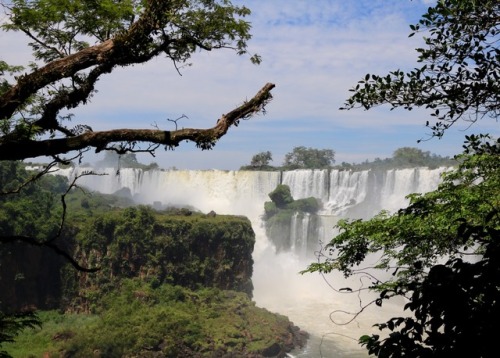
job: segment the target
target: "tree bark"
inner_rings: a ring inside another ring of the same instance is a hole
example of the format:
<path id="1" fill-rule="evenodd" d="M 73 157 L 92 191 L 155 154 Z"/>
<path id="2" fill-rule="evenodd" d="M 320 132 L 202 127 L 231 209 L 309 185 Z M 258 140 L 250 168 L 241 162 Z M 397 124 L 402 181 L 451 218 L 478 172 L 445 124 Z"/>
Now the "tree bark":
<path id="1" fill-rule="evenodd" d="M 153 20 L 157 18 L 156 14 L 163 14 L 170 6 L 168 1 L 159 1 L 149 0 L 146 9 L 137 22 L 132 25 L 128 31 L 113 38 L 96 45 L 89 47 L 60 59 L 55 60 L 40 68 L 28 74 L 18 77 L 17 84 L 0 96 L 0 119 L 8 119 L 12 117 L 16 110 L 26 102 L 28 98 L 44 87 L 65 78 L 69 78 L 80 71 L 96 66 L 102 66 L 106 68 L 106 72 L 110 72 L 116 65 L 125 66 L 130 64 L 146 62 L 161 52 L 163 47 L 168 47 L 169 41 L 157 46 L 151 46 L 152 40 L 149 35 L 158 28 L 159 24 L 155 24 Z"/>
<path id="2" fill-rule="evenodd" d="M 27 140 L 0 142 L 0 160 L 19 160 L 43 156 L 54 156 L 91 147 L 95 148 L 98 153 L 111 143 L 120 142 L 146 142 L 168 146 L 172 148 L 178 146 L 180 142 L 184 140 L 194 142 L 202 149 L 211 149 L 215 144 L 217 140 L 224 136 L 232 125 L 237 125 L 241 119 L 246 119 L 264 110 L 265 105 L 272 99 L 271 90 L 276 86 L 268 82 L 253 98 L 221 117 L 213 127 L 205 129 L 188 128 L 170 131 L 147 129 L 119 129 L 106 131 L 90 132 L 71 137 L 42 140 Z"/>

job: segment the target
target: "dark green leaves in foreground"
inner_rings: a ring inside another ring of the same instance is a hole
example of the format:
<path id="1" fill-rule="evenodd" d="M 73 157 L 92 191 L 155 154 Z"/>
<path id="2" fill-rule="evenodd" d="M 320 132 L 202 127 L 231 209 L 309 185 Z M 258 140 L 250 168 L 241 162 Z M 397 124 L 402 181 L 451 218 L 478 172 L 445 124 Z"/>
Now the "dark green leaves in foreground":
<path id="1" fill-rule="evenodd" d="M 7 342 L 14 342 L 14 340 L 19 333 L 25 329 L 29 328 L 33 329 L 37 327 L 41 327 L 41 322 L 37 315 L 32 311 L 9 313 L 0 311 L 0 358 L 11 357 L 8 353 L 2 350 L 2 345 Z"/>
<path id="2" fill-rule="evenodd" d="M 496 336 L 500 314 L 500 211 L 500 139 L 492 139 L 486 135 L 468 136 L 465 153 L 457 158 L 461 162 L 458 168 L 445 174 L 442 183 L 437 190 L 423 195 L 417 194 L 410 195 L 410 205 L 394 214 L 383 213 L 370 220 L 342 221 L 337 225 L 341 232 L 327 245 L 328 253 L 325 261 L 310 265 L 307 271 L 330 272 L 337 269 L 347 276 L 355 276 L 363 272 L 360 268 L 370 253 L 376 253 L 380 259 L 376 264 L 379 274 L 374 273 L 374 278 L 386 276 L 385 271 L 392 274 L 387 279 L 373 280 L 371 288 L 380 292 L 378 305 L 395 296 L 405 296 L 407 314 L 377 325 L 380 330 L 390 331 L 382 339 L 379 335 L 363 336 L 359 341 L 367 347 L 370 353 L 382 357 L 438 357 L 449 356 L 490 357 L 496 350 Z"/>

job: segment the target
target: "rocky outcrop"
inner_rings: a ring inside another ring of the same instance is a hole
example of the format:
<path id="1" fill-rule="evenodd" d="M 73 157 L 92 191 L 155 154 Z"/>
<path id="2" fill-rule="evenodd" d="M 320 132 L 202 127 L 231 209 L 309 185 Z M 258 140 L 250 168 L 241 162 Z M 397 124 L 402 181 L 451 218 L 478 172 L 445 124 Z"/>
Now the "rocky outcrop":
<path id="1" fill-rule="evenodd" d="M 263 218 L 265 223 L 266 235 L 273 244 L 277 252 L 293 252 L 301 256 L 305 256 L 309 253 L 313 253 L 317 248 L 318 240 L 321 236 L 320 234 L 322 226 L 320 217 L 316 213 L 322 208 L 322 204 L 319 199 L 312 197 L 296 200 L 292 197 L 289 185 L 280 185 L 268 195 L 273 200 L 264 203 L 265 214 Z"/>
<path id="2" fill-rule="evenodd" d="M 123 209 L 112 209 L 105 213 L 82 221 L 72 227 L 72 235 L 66 238 L 67 250 L 81 266 L 100 268 L 96 273 L 78 272 L 50 250 L 35 248 L 28 250 L 23 246 L 2 257 L 0 272 L 3 286 L 2 301 L 8 296 L 14 306 L 44 309 L 61 309 L 77 313 L 101 313 L 109 308 L 110 298 L 132 282 L 140 288 L 132 290 L 127 299 L 133 301 L 119 305 L 132 306 L 138 302 L 151 308 L 167 296 L 152 298 L 171 286 L 172 306 L 181 302 L 196 302 L 195 306 L 187 306 L 187 311 L 178 310 L 178 317 L 185 317 L 185 326 L 195 327 L 195 333 L 179 334 L 179 326 L 174 331 L 179 336 L 174 341 L 171 334 L 164 332 L 164 343 L 160 338 L 155 345 L 148 346 L 147 351 L 141 346 L 129 357 L 168 357 L 174 349 L 178 357 L 247 357 L 252 358 L 283 357 L 294 348 L 303 347 L 308 336 L 285 317 L 255 306 L 251 299 L 253 287 L 251 281 L 253 266 L 252 255 L 255 239 L 250 221 L 244 217 L 213 214 L 207 215 L 190 211 L 190 215 L 181 215 L 177 212 L 157 212 L 147 207 L 134 207 Z M 76 330 L 54 335 L 53 341 L 62 347 L 81 336 L 81 332 Z M 93 348 L 89 354 L 97 357 L 102 356 L 100 343 L 89 340 L 86 344 Z M 60 347 L 58 355 L 73 356 Z M 102 337 L 107 335 L 103 332 L 96 336 Z M 118 316 L 129 317 L 128 313 Z M 126 342 L 112 342 L 119 345 Z"/>
<path id="3" fill-rule="evenodd" d="M 209 353 L 194 350 L 189 347 L 184 345 L 180 341 L 175 354 L 187 358 L 274 358 L 282 358 L 289 357 L 288 353 L 295 349 L 306 347 L 305 346 L 309 337 L 307 332 L 301 330 L 291 322 L 284 330 L 282 336 L 276 337 L 275 341 L 269 344 L 269 346 L 256 352 L 249 351 L 245 349 L 240 349 L 228 346 L 222 346 L 215 349 Z M 142 351 L 135 356 L 147 358 L 165 358 L 169 356 L 162 351 L 163 346 L 160 344 L 157 349 Z M 248 346 L 253 343 L 251 338 L 248 338 Z"/>
<path id="4" fill-rule="evenodd" d="M 287 353 L 297 348 L 303 348 L 307 342 L 308 337 L 309 339 L 309 334 L 298 327 L 290 323 L 287 328 L 287 333 L 282 336 L 281 344 L 276 342 L 267 348 L 261 351 L 259 357 L 287 357 Z"/>
<path id="5" fill-rule="evenodd" d="M 96 290 L 102 291 L 115 286 L 118 281 L 124 278 L 139 278 L 150 283 L 154 286 L 167 283 L 195 289 L 199 287 L 214 287 L 224 290 L 232 290 L 246 292 L 251 298 L 253 287 L 251 279 L 253 267 L 252 255 L 255 237 L 250 221 L 244 217 L 194 214 L 189 216 L 181 215 L 159 214 L 146 207 L 127 208 L 119 213 L 111 213 L 100 217 L 87 224 L 78 236 L 75 258 L 88 267 L 100 267 L 98 273 L 77 273 L 75 277 L 78 289 L 73 295 L 81 309 L 86 310 Z"/>
<path id="6" fill-rule="evenodd" d="M 147 207 L 139 207 L 112 211 L 80 224 L 71 237 L 62 238 L 58 240 L 80 265 L 87 267 L 100 267 L 97 273 L 77 272 L 73 267 L 67 266 L 64 259 L 49 249 L 26 245 L 2 245 L 1 250 L 0 278 L 1 306 L 15 309 L 30 307 L 41 309 L 52 309 L 71 306 L 78 311 L 78 306 L 87 310 L 91 299 L 98 299 L 96 292 L 110 290 L 123 278 L 139 278 L 154 285 L 166 283 L 192 288 L 209 287 L 246 292 L 251 298 L 253 288 L 251 279 L 253 267 L 252 255 L 255 238 L 250 221 L 244 217 L 194 214 L 189 216 L 166 213 L 158 213 Z"/>

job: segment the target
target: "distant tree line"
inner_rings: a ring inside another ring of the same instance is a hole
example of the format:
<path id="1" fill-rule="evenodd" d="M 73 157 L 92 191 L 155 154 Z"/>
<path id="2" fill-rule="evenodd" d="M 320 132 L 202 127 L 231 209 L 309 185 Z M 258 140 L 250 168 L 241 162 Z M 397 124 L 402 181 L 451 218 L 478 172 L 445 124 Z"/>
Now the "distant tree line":
<path id="1" fill-rule="evenodd" d="M 249 165 L 242 166 L 239 170 L 283 170 L 306 169 L 327 169 L 332 167 L 334 162 L 335 152 L 330 149 L 323 149 L 307 148 L 303 146 L 293 147 L 291 152 L 287 153 L 281 166 L 273 166 L 269 164 L 273 160 L 271 151 L 261 152 L 253 156 Z"/>
<path id="2" fill-rule="evenodd" d="M 402 147 L 395 150 L 391 158 L 376 158 L 372 161 L 365 160 L 365 162 L 354 164 L 343 162 L 335 168 L 344 169 L 358 170 L 379 169 L 397 169 L 419 167 L 427 167 L 431 169 L 445 166 L 449 167 L 458 165 L 456 159 L 431 153 L 430 151 L 423 151 L 414 147 Z"/>
<path id="3" fill-rule="evenodd" d="M 300 146 L 294 147 L 291 152 L 287 153 L 281 166 L 273 166 L 270 164 L 273 160 L 271 151 L 266 151 L 258 153 L 253 156 L 249 165 L 242 166 L 239 170 L 283 170 L 306 169 L 334 169 L 357 170 L 380 169 L 393 169 L 419 167 L 427 167 L 431 169 L 444 166 L 454 166 L 458 164 L 455 159 L 445 156 L 445 157 L 413 147 L 402 147 L 395 150 L 391 158 L 380 159 L 376 158 L 372 161 L 367 160 L 361 163 L 351 163 L 343 162 L 339 165 L 333 165 L 335 157 L 335 152 L 330 149 L 316 149 Z"/>

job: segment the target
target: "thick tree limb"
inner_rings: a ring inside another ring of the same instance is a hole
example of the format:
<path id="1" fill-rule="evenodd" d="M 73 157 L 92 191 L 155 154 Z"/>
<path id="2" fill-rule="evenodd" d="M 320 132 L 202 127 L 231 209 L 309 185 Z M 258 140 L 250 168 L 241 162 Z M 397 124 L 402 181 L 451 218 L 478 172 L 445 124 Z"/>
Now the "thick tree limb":
<path id="1" fill-rule="evenodd" d="M 52 62 L 41 68 L 31 73 L 19 77 L 16 85 L 6 92 L 0 98 L 0 119 L 6 119 L 11 117 L 14 113 L 30 96 L 34 94 L 40 89 L 54 82 L 65 78 L 70 77 L 79 71 L 95 65 L 104 62 L 108 54 L 112 52 L 114 45 L 114 40 L 109 40 L 98 45 L 84 49 L 74 54 Z"/>
<path id="2" fill-rule="evenodd" d="M 60 59 L 55 60 L 32 72 L 19 77 L 16 85 L 0 96 L 0 119 L 10 119 L 17 109 L 25 103 L 28 98 L 44 87 L 65 78 L 69 78 L 78 72 L 96 66 L 103 66 L 108 70 L 102 72 L 110 72 L 115 65 L 124 66 L 132 64 L 146 62 L 168 48 L 171 40 L 165 37 L 160 44 L 155 44 L 151 35 L 168 22 L 167 17 L 160 14 L 165 14 L 170 6 L 170 2 L 149 0 L 146 9 L 137 22 L 132 25 L 128 31 L 94 46 L 89 47 Z"/>
<path id="3" fill-rule="evenodd" d="M 272 99 L 271 90 L 276 86 L 271 83 L 267 83 L 253 98 L 221 117 L 213 128 L 199 129 L 188 128 L 171 131 L 166 131 L 155 129 L 120 129 L 86 133 L 72 137 L 43 140 L 28 140 L 12 141 L 0 143 L 0 160 L 17 160 L 42 156 L 52 156 L 67 153 L 71 151 L 79 150 L 89 147 L 94 147 L 98 153 L 111 143 L 118 142 L 148 142 L 173 147 L 178 146 L 181 141 L 191 141 L 195 143 L 202 149 L 211 149 L 219 138 L 225 135 L 230 127 L 238 124 L 241 119 L 246 119 L 264 110 L 265 105 Z"/>

